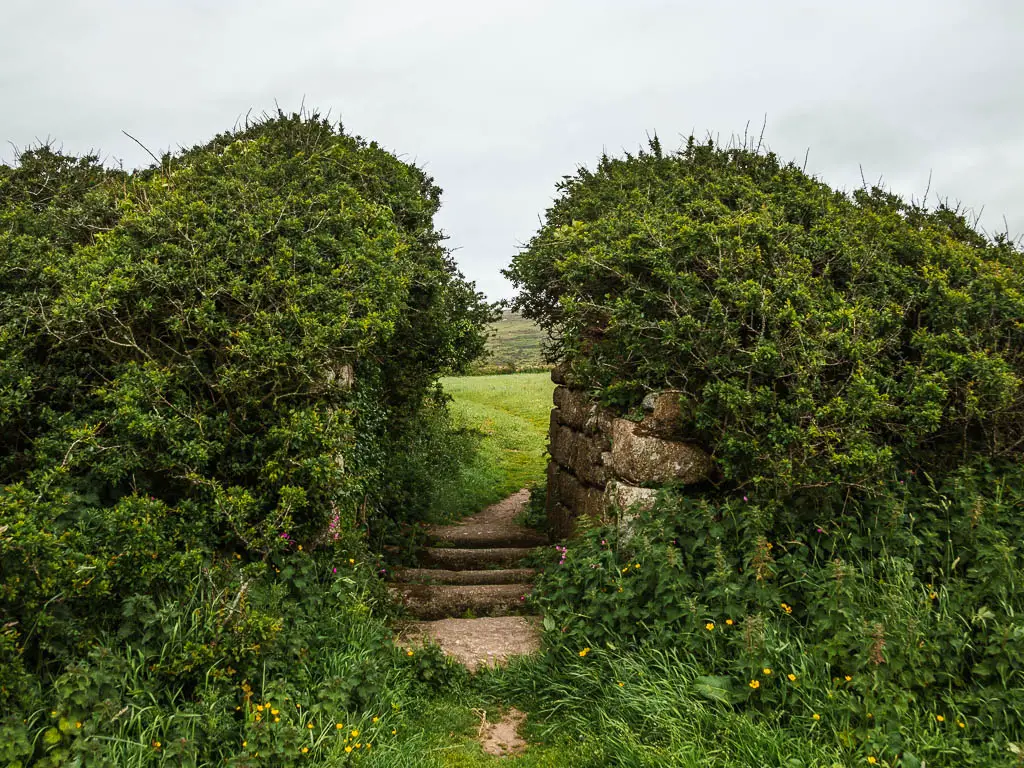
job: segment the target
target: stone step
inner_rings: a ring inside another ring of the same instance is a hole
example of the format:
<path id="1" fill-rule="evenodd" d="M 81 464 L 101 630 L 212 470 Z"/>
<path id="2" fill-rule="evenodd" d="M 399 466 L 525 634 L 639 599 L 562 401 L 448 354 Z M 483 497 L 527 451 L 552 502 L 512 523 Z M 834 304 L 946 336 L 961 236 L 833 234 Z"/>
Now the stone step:
<path id="1" fill-rule="evenodd" d="M 543 545 L 548 541 L 542 533 L 526 528 L 512 529 L 490 526 L 438 526 L 431 529 L 428 539 L 429 544 L 436 547 L 484 549 L 493 548 L 529 548 Z"/>
<path id="2" fill-rule="evenodd" d="M 455 570 L 406 568 L 394 571 L 391 575 L 391 581 L 398 583 L 425 584 L 482 585 L 487 584 L 517 584 L 532 583 L 537 571 L 529 568 L 485 570 Z"/>
<path id="3" fill-rule="evenodd" d="M 474 616 L 505 616 L 523 611 L 523 598 L 530 590 L 529 585 L 515 584 L 471 585 L 445 585 L 395 584 L 388 587 L 392 596 L 403 604 L 407 611 L 418 618 L 430 620 L 457 617 L 470 613 Z"/>
<path id="4" fill-rule="evenodd" d="M 536 549 L 522 547 L 472 548 L 425 547 L 420 553 L 419 559 L 420 565 L 426 568 L 462 571 L 502 568 L 514 568 Z"/>
<path id="5" fill-rule="evenodd" d="M 460 618 L 449 618 L 431 621 L 414 621 L 404 625 L 397 640 L 401 647 L 420 646 L 426 642 L 437 643 L 443 652 L 463 664 L 471 671 L 504 663 L 511 657 L 536 653 L 541 649 L 541 618 L 536 616 L 507 616 L 466 619 Z"/>

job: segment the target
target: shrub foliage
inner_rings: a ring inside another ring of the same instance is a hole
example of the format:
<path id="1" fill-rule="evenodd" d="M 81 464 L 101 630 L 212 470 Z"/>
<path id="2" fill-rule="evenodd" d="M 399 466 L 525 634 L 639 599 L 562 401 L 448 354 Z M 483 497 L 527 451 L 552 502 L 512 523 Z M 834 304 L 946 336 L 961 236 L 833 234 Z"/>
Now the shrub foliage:
<path id="1" fill-rule="evenodd" d="M 925 467 L 943 472 L 977 456 L 1013 460 L 1024 448 L 1024 254 L 1005 238 L 986 240 L 952 209 L 928 211 L 876 188 L 841 194 L 770 155 L 691 142 L 681 152 L 665 156 L 657 143 L 636 157 L 609 159 L 564 181 L 543 226 L 506 273 L 522 291 L 516 305 L 555 335 L 555 354 L 569 361 L 579 380 L 608 403 L 629 410 L 651 389 L 679 389 L 689 418 L 688 434 L 712 449 L 727 482 L 765 501 L 786 501 L 788 514 L 842 508 L 849 493 L 867 492 L 896 469 Z"/>
<path id="2" fill-rule="evenodd" d="M 647 391 L 678 389 L 689 436 L 713 453 L 721 473 L 702 489 L 667 489 L 628 546 L 618 546 L 615 530 L 599 529 L 577 541 L 542 580 L 537 593 L 555 640 L 575 648 L 634 639 L 682 649 L 693 659 L 710 699 L 790 719 L 834 740 L 854 759 L 985 765 L 1008 759 L 1007 743 L 1024 740 L 1023 554 L 1017 545 L 1024 530 L 1024 253 L 1005 237 L 987 238 L 948 206 L 929 211 L 877 188 L 840 193 L 772 155 L 691 141 L 681 151 L 665 155 L 657 141 L 635 157 L 608 158 L 564 181 L 543 226 L 505 273 L 523 290 L 515 305 L 549 331 L 551 358 L 566 360 L 577 382 L 620 413 L 635 413 Z"/>
<path id="3" fill-rule="evenodd" d="M 456 269 L 433 222 L 441 192 L 421 170 L 315 116 L 277 114 L 132 173 L 107 170 L 93 157 L 70 157 L 45 146 L 22 153 L 13 167 L 0 167 L 0 537 L 1 686 L 27 701 L 108 631 L 139 639 L 127 626 L 172 595 L 183 595 L 216 558 L 277 573 L 292 569 L 280 558 L 315 556 L 320 563 L 359 552 L 360 529 L 378 520 L 424 513 L 434 480 L 453 446 L 436 380 L 443 373 L 461 370 L 482 352 L 493 310 Z M 246 612 L 249 578 L 235 572 L 236 595 L 213 623 L 220 627 L 160 667 L 169 674 L 200 675 L 226 659 L 242 675 L 280 641 L 282 611 L 270 599 L 263 611 Z M 406 449 L 425 453 L 410 471 L 401 462 Z"/>

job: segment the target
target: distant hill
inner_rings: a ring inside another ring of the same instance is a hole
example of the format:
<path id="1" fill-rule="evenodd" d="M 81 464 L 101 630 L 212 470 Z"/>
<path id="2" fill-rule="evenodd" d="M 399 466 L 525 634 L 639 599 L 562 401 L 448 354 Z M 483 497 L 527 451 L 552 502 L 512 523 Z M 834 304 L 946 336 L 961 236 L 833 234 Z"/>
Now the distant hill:
<path id="1" fill-rule="evenodd" d="M 507 310 L 498 322 L 491 327 L 491 335 L 488 341 L 489 356 L 478 362 L 471 372 L 475 374 L 484 374 L 538 371 L 550 368 L 543 360 L 542 345 L 545 339 L 544 332 L 532 321 Z"/>

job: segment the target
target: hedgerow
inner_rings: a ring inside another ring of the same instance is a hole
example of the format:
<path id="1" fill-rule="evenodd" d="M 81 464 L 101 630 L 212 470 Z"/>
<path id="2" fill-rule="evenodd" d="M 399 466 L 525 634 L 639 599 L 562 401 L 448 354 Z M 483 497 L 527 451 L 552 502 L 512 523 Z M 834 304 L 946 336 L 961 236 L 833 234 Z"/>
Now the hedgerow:
<path id="1" fill-rule="evenodd" d="M 870 494 L 891 472 L 923 467 L 945 473 L 976 457 L 1015 461 L 1024 445 L 1024 256 L 1006 237 L 984 238 L 952 209 L 924 210 L 878 188 L 842 194 L 771 155 L 699 144 L 691 139 L 682 152 L 665 155 L 657 143 L 635 157 L 609 158 L 563 182 L 543 226 L 505 273 L 522 291 L 514 305 L 555 335 L 554 355 L 569 362 L 578 381 L 606 403 L 629 411 L 652 389 L 679 389 L 688 420 L 684 433 L 711 448 L 726 481 L 777 513 L 798 519 L 823 508 L 839 513 L 852 493 Z"/>
<path id="2" fill-rule="evenodd" d="M 616 529 L 597 528 L 569 546 L 538 584 L 536 600 L 548 616 L 551 641 L 574 650 L 635 642 L 676 649 L 691 658 L 707 698 L 800 728 L 839 745 L 850 759 L 905 765 L 987 765 L 1006 760 L 1024 739 L 1023 557 L 1018 546 L 1024 517 L 1024 253 L 1005 236 L 985 237 L 953 208 L 927 210 L 877 188 L 840 193 L 770 154 L 691 141 L 678 153 L 664 153 L 657 142 L 636 156 L 608 158 L 564 181 L 541 229 L 506 273 L 522 291 L 514 305 L 549 330 L 551 359 L 565 361 L 576 384 L 625 416 L 637 415 L 646 392 L 678 390 L 685 422 L 680 434 L 703 445 L 715 458 L 718 474 L 700 488 L 666 488 L 655 508 L 637 519 L 635 538 L 620 546 Z"/>
<path id="3" fill-rule="evenodd" d="M 24 730 L 24 713 L 47 707 L 103 737 L 100 693 L 56 701 L 49 685 L 80 668 L 96 648 L 123 638 L 188 698 L 197 689 L 211 695 L 210 670 L 232 667 L 223 684 L 256 697 L 268 671 L 283 674 L 317 632 L 289 633 L 287 599 L 315 612 L 325 590 L 336 602 L 349 592 L 375 594 L 373 566 L 362 540 L 367 529 L 424 516 L 440 475 L 466 450 L 448 423 L 437 377 L 461 370 L 482 352 L 493 310 L 456 269 L 433 222 L 441 192 L 420 169 L 316 116 L 278 114 L 220 136 L 133 174 L 105 169 L 95 157 L 70 157 L 45 146 L 21 153 L 15 165 L 0 168 L 0 560 L 4 576 L 0 592 L 0 685 L 12 701 L 6 725 Z M 67 750 L 78 729 L 53 726 L 45 740 L 3 756 L 10 762 Z M 178 646 L 166 628 L 191 619 L 177 608 L 196 593 L 211 618 Z M 321 575 L 290 596 L 284 580 L 299 567 Z M 235 755 L 234 741 L 215 754 Z M 410 449 L 418 452 L 417 462 L 402 462 Z M 357 599 L 380 609 L 376 598 Z"/>

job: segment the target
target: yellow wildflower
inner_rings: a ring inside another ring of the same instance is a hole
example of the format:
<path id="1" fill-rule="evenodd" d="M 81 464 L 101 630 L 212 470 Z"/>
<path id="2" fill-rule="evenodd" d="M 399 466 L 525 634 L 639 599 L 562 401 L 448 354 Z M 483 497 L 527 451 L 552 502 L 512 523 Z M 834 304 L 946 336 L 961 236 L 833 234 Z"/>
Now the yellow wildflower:
<path id="1" fill-rule="evenodd" d="M 772 669 L 768 667 L 764 667 L 766 668 L 763 668 L 763 673 L 766 675 L 771 675 L 772 673 Z"/>
<path id="2" fill-rule="evenodd" d="M 821 717 L 820 714 L 816 713 L 815 712 L 812 716 L 812 718 L 816 721 L 820 721 Z"/>
<path id="3" fill-rule="evenodd" d="M 750 687 L 755 690 L 759 688 L 760 687 L 760 683 L 759 681 L 755 679 L 750 681 L 749 686 Z"/>
<path id="4" fill-rule="evenodd" d="M 708 631 L 713 631 L 715 627 L 715 625 L 713 622 L 709 622 L 705 624 L 705 629 Z"/>
<path id="5" fill-rule="evenodd" d="M 314 725 L 312 723 L 308 723 L 307 726 L 308 729 L 313 729 Z"/>
<path id="6" fill-rule="evenodd" d="M 589 647 L 584 647 L 579 653 L 579 657 L 584 657 L 589 653 L 590 649 Z"/>
<path id="7" fill-rule="evenodd" d="M 963 728 L 965 728 L 965 723 L 961 721 L 957 720 L 957 723 L 958 727 Z"/>
<path id="8" fill-rule="evenodd" d="M 944 716 L 940 714 L 941 715 L 936 715 L 936 721 L 941 723 L 945 720 Z"/>
<path id="9" fill-rule="evenodd" d="M 732 626 L 734 622 L 733 621 L 732 619 L 726 619 L 726 625 L 731 626 Z"/>
<path id="10" fill-rule="evenodd" d="M 852 676 L 846 674 L 844 678 L 846 682 L 848 682 L 852 681 Z"/>
<path id="11" fill-rule="evenodd" d="M 352 749 L 352 747 L 350 746 L 346 746 L 344 750 L 347 753 L 351 753 Z"/>
<path id="12" fill-rule="evenodd" d="M 372 722 L 375 723 L 379 722 L 379 718 L 375 716 L 375 717 L 372 718 Z"/>
<path id="13" fill-rule="evenodd" d="M 790 672 L 787 676 L 788 678 L 791 682 L 795 682 L 797 678 L 795 674 L 791 673 Z"/>
<path id="14" fill-rule="evenodd" d="M 336 729 L 339 730 L 343 728 L 344 727 L 342 723 L 336 723 Z"/>
<path id="15" fill-rule="evenodd" d="M 305 746 L 301 748 L 301 752 L 304 754 L 308 753 L 309 749 Z"/>
<path id="16" fill-rule="evenodd" d="M 358 737 L 359 733 L 360 732 L 356 729 L 351 730 L 351 735 L 353 738 Z"/>
<path id="17" fill-rule="evenodd" d="M 873 765 L 877 763 L 877 759 L 873 756 L 868 756 L 867 761 L 868 763 Z"/>

